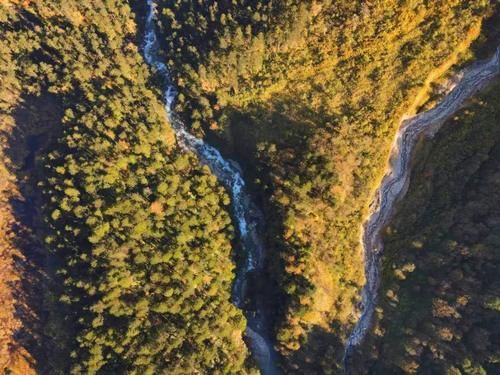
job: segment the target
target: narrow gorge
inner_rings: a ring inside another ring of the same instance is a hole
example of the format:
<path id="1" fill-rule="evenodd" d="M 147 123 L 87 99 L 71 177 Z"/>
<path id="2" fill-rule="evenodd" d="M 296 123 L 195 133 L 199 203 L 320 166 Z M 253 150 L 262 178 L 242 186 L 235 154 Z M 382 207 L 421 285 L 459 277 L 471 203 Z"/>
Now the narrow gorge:
<path id="1" fill-rule="evenodd" d="M 249 311 L 245 309 L 248 297 L 248 277 L 251 272 L 258 277 L 263 271 L 265 254 L 265 250 L 262 238 L 264 227 L 263 217 L 258 208 L 253 202 L 245 186 L 242 174 L 233 161 L 225 159 L 218 150 L 188 132 L 179 118 L 173 110 L 177 92 L 171 80 L 167 66 L 161 60 L 159 52 L 159 45 L 155 29 L 155 4 L 153 0 L 148 0 L 148 12 L 146 18 L 146 22 L 144 42 L 144 55 L 147 62 L 161 78 L 164 92 L 165 108 L 168 115 L 168 120 L 176 132 L 177 140 L 188 152 L 194 152 L 199 158 L 202 163 L 208 166 L 230 193 L 232 202 L 233 221 L 237 227 L 244 260 L 238 265 L 232 293 L 233 303 L 239 308 L 245 311 L 247 321 L 246 336 L 251 350 L 263 374 L 268 375 L 277 374 L 277 360 L 273 345 L 272 330 L 268 314 L 263 305 L 262 296 L 256 295 L 256 300 L 252 301 L 253 309 Z"/>

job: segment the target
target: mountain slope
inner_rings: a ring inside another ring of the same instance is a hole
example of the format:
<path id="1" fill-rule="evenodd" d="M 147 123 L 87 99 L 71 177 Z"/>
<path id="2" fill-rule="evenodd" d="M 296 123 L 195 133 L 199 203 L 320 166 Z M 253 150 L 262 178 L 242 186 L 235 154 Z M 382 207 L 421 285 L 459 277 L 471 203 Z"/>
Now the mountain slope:
<path id="1" fill-rule="evenodd" d="M 359 245 L 360 228 L 374 189 L 386 164 L 393 134 L 402 114 L 418 105 L 414 99 L 429 83 L 427 79 L 444 71 L 479 33 L 481 21 L 489 11 L 489 4 L 483 1 L 463 2 L 385 1 L 373 3 L 333 2 L 329 1 L 199 2 L 185 1 L 174 2 L 158 1 L 158 11 L 163 29 L 165 57 L 177 81 L 180 93 L 177 109 L 191 125 L 193 132 L 204 135 L 239 160 L 254 183 L 254 191 L 260 197 L 269 225 L 268 245 L 273 254 L 268 271 L 279 283 L 282 297 L 275 307 L 279 312 L 278 346 L 285 357 L 286 371 L 339 372 L 342 343 L 349 328 L 356 318 L 356 304 L 359 300 L 359 290 L 364 281 L 362 256 Z"/>
<path id="2" fill-rule="evenodd" d="M 192 154 L 184 152 L 176 143 L 154 82 L 137 49 L 135 16 L 125 1 L 47 1 L 0 4 L 3 56 L 10 56 L 12 62 L 1 76 L 12 80 L 18 98 L 5 107 L 10 123 L 5 140 L 12 184 L 22 192 L 21 211 L 10 207 L 17 221 L 22 222 L 31 234 L 31 245 L 21 249 L 28 262 L 36 264 L 43 277 L 38 285 L 26 285 L 32 274 L 21 274 L 25 294 L 37 290 L 38 296 L 27 300 L 35 316 L 23 316 L 23 326 L 12 331 L 26 332 L 33 340 L 16 333 L 19 343 L 30 352 L 40 373 L 186 373 L 245 373 L 247 352 L 242 340 L 245 318 L 229 301 L 233 274 L 231 242 L 233 230 L 228 213 L 228 197 L 213 175 Z M 3 98 L 9 93 L 9 87 L 2 84 Z M 51 114 L 47 120 L 41 120 L 45 110 Z"/>
<path id="3" fill-rule="evenodd" d="M 496 373 L 498 369 L 498 322 L 498 225 L 499 211 L 497 195 L 500 163 L 500 140 L 498 94 L 500 87 L 497 83 L 487 91 L 476 96 L 446 124 L 433 141 L 425 140 L 418 151 L 410 188 L 384 238 L 385 252 L 383 259 L 384 269 L 380 302 L 377 311 L 377 323 L 354 363 L 359 367 L 356 373 L 366 373 L 367 369 L 375 373 L 418 373 L 475 374 Z"/>

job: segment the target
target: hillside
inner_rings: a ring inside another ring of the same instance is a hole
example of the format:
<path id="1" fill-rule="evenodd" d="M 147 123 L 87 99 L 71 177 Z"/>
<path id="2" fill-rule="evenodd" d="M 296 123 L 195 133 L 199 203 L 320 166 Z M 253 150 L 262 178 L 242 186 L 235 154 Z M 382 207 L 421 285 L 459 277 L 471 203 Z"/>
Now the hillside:
<path id="1" fill-rule="evenodd" d="M 134 14 L 125 1 L 46 1 L 20 3 L 4 2 L 0 5 L 0 27 L 2 35 L 2 131 L 6 134 L 2 140 L 2 155 L 9 180 L 3 192 L 3 208 L 13 219 L 2 225 L 9 247 L 2 249 L 4 266 L 19 271 L 12 263 L 18 251 L 23 257 L 17 300 L 5 305 L 13 323 L 14 304 L 18 310 L 24 297 L 27 308 L 1 343 L 14 344 L 30 354 L 33 369 L 38 373 L 132 373 L 151 374 L 166 371 L 170 373 L 200 372 L 236 373 L 241 372 L 248 353 L 241 338 L 246 319 L 229 301 L 234 266 L 231 261 L 233 229 L 227 210 L 228 197 L 213 175 L 199 164 L 194 155 L 180 151 L 168 122 L 155 85 L 138 49 Z M 2 354 L 2 366 L 18 373 L 23 371 L 19 364 Z M 2 288 L 8 288 L 12 278 L 8 278 Z M 17 329 L 25 333 L 13 335 Z"/>
<path id="2" fill-rule="evenodd" d="M 498 95 L 500 88 L 498 82 L 487 91 L 477 96 L 447 123 L 433 141 L 425 140 L 418 151 L 409 192 L 398 208 L 398 213 L 384 235 L 385 249 L 381 298 L 377 312 L 377 321 L 372 333 L 353 363 L 357 363 L 357 373 L 382 373 L 386 374 L 399 373 L 493 374 L 499 371 L 499 316 L 498 292 L 500 280 L 498 274 L 498 236 L 499 210 L 497 197 L 500 167 L 500 140 Z"/>
<path id="3" fill-rule="evenodd" d="M 195 133 L 203 135 L 241 162 L 265 211 L 268 223 L 267 244 L 273 257 L 269 273 L 276 278 L 283 296 L 275 308 L 279 313 L 278 345 L 287 371 L 325 372 L 339 370 L 343 339 L 356 319 L 355 310 L 364 281 L 362 257 L 359 241 L 361 224 L 366 214 L 368 204 L 386 163 L 393 136 L 401 115 L 415 109 L 423 101 L 430 82 L 446 71 L 479 33 L 482 18 L 489 13 L 488 3 L 480 2 L 394 2 L 362 3 L 321 1 L 239 2 L 208 2 L 180 1 L 175 3 L 161 2 L 158 8 L 164 35 L 164 52 L 180 91 L 177 108 Z"/>
<path id="4" fill-rule="evenodd" d="M 346 362 L 352 374 L 496 374 L 499 370 L 498 236 L 499 210 L 496 197 L 500 174 L 499 83 L 495 81 L 452 116 L 433 140 L 421 140 L 404 170 L 412 173 L 409 189 L 383 234 L 382 274 L 374 319 L 362 344 L 342 363 L 347 341 L 362 312 L 362 289 L 366 282 L 362 229 L 377 205 L 375 194 L 397 150 L 395 137 L 403 119 L 438 105 L 460 79 L 455 72 L 493 54 L 500 35 L 500 2 L 491 0 L 218 0 L 0 0 L 0 315 L 0 374 L 147 374 L 249 374 L 342 374 Z M 493 64 L 487 78 L 498 74 Z"/>

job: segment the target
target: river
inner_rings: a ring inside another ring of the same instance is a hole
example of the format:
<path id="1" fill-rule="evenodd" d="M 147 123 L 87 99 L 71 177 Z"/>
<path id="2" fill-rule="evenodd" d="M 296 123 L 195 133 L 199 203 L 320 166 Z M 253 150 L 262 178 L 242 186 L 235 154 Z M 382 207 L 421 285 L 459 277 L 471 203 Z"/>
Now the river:
<path id="1" fill-rule="evenodd" d="M 465 101 L 483 87 L 500 72 L 500 46 L 496 53 L 490 60 L 479 63 L 464 71 L 456 85 L 434 108 L 401 121 L 400 126 L 395 138 L 387 171 L 374 197 L 369 216 L 363 225 L 361 240 L 364 251 L 366 283 L 362 291 L 361 315 L 346 343 L 344 359 L 345 374 L 349 374 L 348 360 L 355 347 L 361 343 L 372 322 L 380 281 L 380 260 L 383 247 L 381 236 L 382 230 L 388 223 L 393 213 L 395 204 L 406 192 L 409 182 L 411 159 L 417 139 L 424 134 L 431 136 L 437 132 L 446 119 L 456 112 Z M 232 293 L 232 302 L 242 310 L 247 297 L 246 286 L 250 273 L 258 274 L 264 272 L 264 264 L 265 250 L 262 238 L 264 227 L 263 216 L 252 200 L 240 171 L 231 160 L 225 159 L 217 149 L 189 133 L 181 120 L 172 109 L 177 95 L 176 87 L 172 82 L 167 65 L 160 59 L 158 39 L 155 28 L 155 5 L 153 0 L 148 0 L 144 41 L 144 59 L 163 80 L 164 102 L 168 119 L 176 133 L 177 141 L 182 147 L 195 153 L 203 164 L 207 165 L 231 195 L 232 216 L 238 230 L 244 260 L 238 265 Z M 278 375 L 277 362 L 277 355 L 274 350 L 269 317 L 262 300 L 262 296 L 255 296 L 253 311 L 244 311 L 248 322 L 246 332 L 248 345 L 263 375 Z"/>
<path id="2" fill-rule="evenodd" d="M 465 100 L 469 98 L 486 85 L 500 73 L 500 46 L 494 56 L 489 60 L 475 64 L 460 74 L 460 78 L 451 91 L 432 109 L 402 120 L 394 141 L 388 167 L 371 205 L 369 216 L 363 225 L 361 241 L 364 250 L 366 283 L 362 291 L 361 315 L 346 343 L 344 358 L 344 374 L 349 375 L 349 359 L 355 347 L 361 343 L 371 325 L 375 309 L 380 281 L 381 253 L 383 249 L 382 230 L 388 223 L 394 211 L 394 204 L 403 197 L 407 190 L 410 178 L 411 160 L 416 142 L 421 135 L 433 136 L 447 119 L 461 107 Z"/>
<path id="3" fill-rule="evenodd" d="M 143 48 L 145 60 L 162 79 L 165 106 L 168 119 L 176 134 L 177 141 L 184 149 L 194 152 L 202 163 L 208 166 L 214 174 L 225 187 L 231 196 L 232 217 L 238 232 L 244 260 L 238 264 L 232 292 L 232 301 L 235 306 L 244 310 L 247 320 L 247 326 L 245 334 L 249 348 L 263 375 L 274 375 L 279 374 L 276 365 L 277 361 L 271 334 L 272 330 L 270 317 L 264 306 L 263 296 L 257 295 L 252 303 L 253 307 L 252 311 L 245 310 L 244 305 L 248 295 L 246 287 L 250 273 L 257 277 L 264 272 L 264 262 L 265 251 L 262 234 L 265 227 L 262 214 L 254 203 L 245 185 L 244 179 L 233 161 L 224 158 L 218 150 L 187 131 L 185 125 L 175 113 L 173 109 L 177 94 L 176 88 L 172 81 L 167 65 L 160 59 L 158 38 L 155 27 L 155 4 L 153 0 L 147 0 L 147 9 Z"/>

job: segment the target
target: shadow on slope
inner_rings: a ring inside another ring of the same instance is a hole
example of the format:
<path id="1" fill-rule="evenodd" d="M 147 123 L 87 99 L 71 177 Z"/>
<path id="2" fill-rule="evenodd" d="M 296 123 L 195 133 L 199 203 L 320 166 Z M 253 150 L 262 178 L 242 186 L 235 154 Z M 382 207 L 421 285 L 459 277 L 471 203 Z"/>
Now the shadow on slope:
<path id="1" fill-rule="evenodd" d="M 49 312 L 48 305 L 55 302 L 49 292 L 55 290 L 54 279 L 54 260 L 43 242 L 43 218 L 41 214 L 41 195 L 36 183 L 44 178 L 42 172 L 41 155 L 48 150 L 55 137 L 63 115 L 61 102 L 56 96 L 43 92 L 40 96 L 23 96 L 12 115 L 16 123 L 11 133 L 6 135 L 8 142 L 6 156 L 10 161 L 11 174 L 15 177 L 18 193 L 10 199 L 11 210 L 16 218 L 11 231 L 14 233 L 14 245 L 21 255 L 15 257 L 14 262 L 21 279 L 18 283 L 13 283 L 17 314 L 22 323 L 21 328 L 17 331 L 15 339 L 18 345 L 24 348 L 31 358 L 31 365 L 40 373 L 52 373 L 53 359 L 61 356 L 57 349 L 59 345 L 54 345 L 48 337 L 52 327 L 47 327 L 46 323 Z"/>

